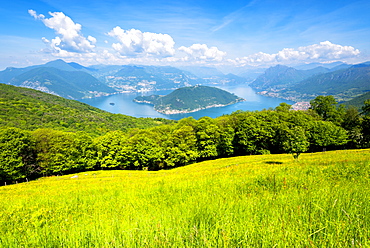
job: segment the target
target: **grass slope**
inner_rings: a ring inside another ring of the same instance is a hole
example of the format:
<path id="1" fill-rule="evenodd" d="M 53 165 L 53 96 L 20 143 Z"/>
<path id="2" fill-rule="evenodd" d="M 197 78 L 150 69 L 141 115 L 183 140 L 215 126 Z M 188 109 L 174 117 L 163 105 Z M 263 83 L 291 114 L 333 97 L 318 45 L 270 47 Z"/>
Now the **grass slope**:
<path id="1" fill-rule="evenodd" d="M 80 173 L 76 176 L 51 177 L 23 184 L 0 187 L 0 247 L 7 247 L 370 247 L 370 149 L 365 150 L 351 150 L 309 154 L 302 154 L 299 161 L 294 161 L 291 155 L 266 155 L 239 157 L 208 161 L 166 171 L 104 171 Z"/>

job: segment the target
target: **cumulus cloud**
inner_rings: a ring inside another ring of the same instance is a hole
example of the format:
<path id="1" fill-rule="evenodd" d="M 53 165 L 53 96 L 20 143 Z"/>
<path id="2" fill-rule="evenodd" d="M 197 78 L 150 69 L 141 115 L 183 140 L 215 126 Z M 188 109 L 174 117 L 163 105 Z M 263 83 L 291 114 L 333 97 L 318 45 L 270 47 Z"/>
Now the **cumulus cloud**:
<path id="1" fill-rule="evenodd" d="M 240 58 L 233 60 L 236 63 L 242 65 L 251 65 L 270 64 L 283 63 L 306 62 L 317 62 L 331 60 L 340 60 L 355 57 L 360 54 L 360 51 L 351 46 L 343 46 L 336 44 L 334 44 L 329 41 L 325 41 L 319 43 L 303 47 L 299 47 L 298 49 L 289 48 L 285 48 L 275 54 L 269 54 L 260 52 L 246 57 Z"/>
<path id="2" fill-rule="evenodd" d="M 89 36 L 85 37 L 81 31 L 83 27 L 61 12 L 49 12 L 50 18 L 46 18 L 43 14 L 39 14 L 33 10 L 28 10 L 28 13 L 37 20 L 42 21 L 45 26 L 55 31 L 56 37 L 51 39 L 42 37 L 42 41 L 49 47 L 43 51 L 48 51 L 51 55 L 77 60 L 96 61 L 100 63 L 137 63 L 152 64 L 159 63 L 163 64 L 184 63 L 200 63 L 207 64 L 216 63 L 221 64 L 225 63 L 226 52 L 221 51 L 215 46 L 209 47 L 205 44 L 194 44 L 188 47 L 182 46 L 176 50 L 173 38 L 167 34 L 145 32 L 135 29 L 125 30 L 118 26 L 109 31 L 105 34 L 117 40 L 111 43 L 105 40 L 105 44 L 112 44 L 110 48 L 106 47 L 102 48 L 96 47 L 97 41 L 95 37 Z M 344 61 L 359 57 L 360 51 L 351 46 L 345 46 L 334 44 L 329 41 L 325 41 L 317 44 L 295 48 L 285 48 L 280 51 L 271 54 L 260 52 L 244 57 L 226 60 L 238 66 L 255 65 L 292 64 L 296 63 L 315 62 L 320 62 L 340 60 Z"/>
<path id="3" fill-rule="evenodd" d="M 120 42 L 112 44 L 113 49 L 123 56 L 152 56 L 167 57 L 172 56 L 176 53 L 174 47 L 175 43 L 173 39 L 170 35 L 166 34 L 155 33 L 147 32 L 142 32 L 139 30 L 134 29 L 128 30 L 124 30 L 118 26 L 111 30 L 108 35 L 115 38 Z"/>
<path id="4" fill-rule="evenodd" d="M 57 53 L 62 56 L 66 56 L 70 53 L 87 53 L 92 52 L 95 47 L 96 40 L 93 36 L 84 37 L 81 32 L 82 25 L 74 22 L 72 19 L 61 12 L 49 12 L 50 18 L 46 18 L 43 14 L 38 14 L 33 10 L 29 10 L 28 13 L 36 19 L 42 21 L 46 27 L 54 30 L 57 35 L 53 40 L 49 40 L 44 37 L 42 39 L 45 43 L 49 45 L 53 53 Z"/>
<path id="5" fill-rule="evenodd" d="M 305 47 L 302 47 L 298 48 L 299 51 L 308 55 L 310 59 L 339 59 L 351 57 L 356 56 L 360 53 L 360 51 L 351 46 L 343 46 L 331 43 L 332 42 L 326 41 L 324 42 L 320 42 L 320 44 L 316 44 Z"/>
<path id="6" fill-rule="evenodd" d="M 220 51 L 217 47 L 213 47 L 207 48 L 209 47 L 205 44 L 193 44 L 193 45 L 189 47 L 182 46 L 177 50 L 185 52 L 188 55 L 183 59 L 186 60 L 196 60 L 198 59 L 206 61 L 222 61 L 225 56 L 226 56 L 226 52 Z"/>

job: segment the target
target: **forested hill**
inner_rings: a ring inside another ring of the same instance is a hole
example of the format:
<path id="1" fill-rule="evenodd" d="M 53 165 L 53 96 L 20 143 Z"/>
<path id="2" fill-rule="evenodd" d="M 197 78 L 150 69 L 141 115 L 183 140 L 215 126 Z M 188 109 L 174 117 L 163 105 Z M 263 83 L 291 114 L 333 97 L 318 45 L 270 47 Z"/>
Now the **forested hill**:
<path id="1" fill-rule="evenodd" d="M 204 86 L 198 86 L 180 88 L 165 96 L 157 96 L 155 95 L 143 97 L 139 97 L 135 98 L 135 102 L 149 103 L 154 105 L 155 110 L 161 113 L 167 114 L 188 113 L 198 111 L 202 109 L 213 107 L 219 107 L 228 105 L 236 103 L 245 100 L 233 94 L 218 88 L 214 87 Z"/>
<path id="2" fill-rule="evenodd" d="M 346 106 L 353 106 L 357 108 L 357 109 L 361 109 L 364 105 L 364 103 L 365 101 L 370 99 L 370 92 L 368 92 L 366 93 L 361 95 L 350 100 L 350 101 L 340 103 Z"/>
<path id="3" fill-rule="evenodd" d="M 30 89 L 12 86 L 10 85 L 0 84 L 0 127 L 5 126 L 16 127 L 27 130 L 34 130 L 40 128 L 51 128 L 59 130 L 78 131 L 84 131 L 93 134 L 103 134 L 108 131 L 117 130 L 126 130 L 130 128 L 143 128 L 152 127 L 164 123 L 172 122 L 164 119 L 137 118 L 118 114 L 112 114 L 77 101 L 66 99 L 53 95 Z"/>

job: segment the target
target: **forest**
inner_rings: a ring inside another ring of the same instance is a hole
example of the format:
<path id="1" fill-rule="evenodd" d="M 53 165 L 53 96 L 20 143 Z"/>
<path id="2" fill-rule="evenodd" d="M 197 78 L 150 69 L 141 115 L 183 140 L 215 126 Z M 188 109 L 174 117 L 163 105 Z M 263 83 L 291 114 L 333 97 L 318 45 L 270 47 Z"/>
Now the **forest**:
<path id="1" fill-rule="evenodd" d="M 3 127 L 0 132 L 0 179 L 1 185 L 31 180 L 43 176 L 55 176 L 89 170 L 120 169 L 141 170 L 153 170 L 168 169 L 206 160 L 233 156 L 263 154 L 291 153 L 295 159 L 299 159 L 299 155 L 304 152 L 313 152 L 337 149 L 365 148 L 370 147 L 370 100 L 366 100 L 361 112 L 355 108 L 338 106 L 333 96 L 317 96 L 311 103 L 311 108 L 307 111 L 291 111 L 288 104 L 282 103 L 274 109 L 253 112 L 247 111 L 239 111 L 213 119 L 208 117 L 204 117 L 197 120 L 190 117 L 176 122 L 170 122 L 145 128 L 118 129 L 99 133 L 74 130 L 58 130 L 51 128 L 42 128 L 27 130 L 12 126 Z"/>

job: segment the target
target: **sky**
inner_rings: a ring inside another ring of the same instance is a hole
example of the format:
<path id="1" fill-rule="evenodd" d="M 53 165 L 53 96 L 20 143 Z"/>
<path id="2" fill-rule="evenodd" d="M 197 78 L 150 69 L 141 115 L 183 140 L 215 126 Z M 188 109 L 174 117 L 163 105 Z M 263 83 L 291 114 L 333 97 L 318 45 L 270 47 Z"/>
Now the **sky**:
<path id="1" fill-rule="evenodd" d="M 62 59 L 68 62 L 76 62 L 86 66 L 98 64 L 131 64 L 193 66 L 198 65 L 207 66 L 249 68 L 263 66 L 303 64 L 319 62 L 324 63 L 339 61 L 350 63 L 370 61 L 370 0 L 338 0 L 334 1 L 312 0 L 301 1 L 297 0 L 231 0 L 227 1 L 213 0 L 183 0 L 179 1 L 145 0 L 62 0 L 14 0 L 3 2 L 0 6 L 0 70 L 10 67 L 22 67 L 45 63 L 52 60 Z"/>

